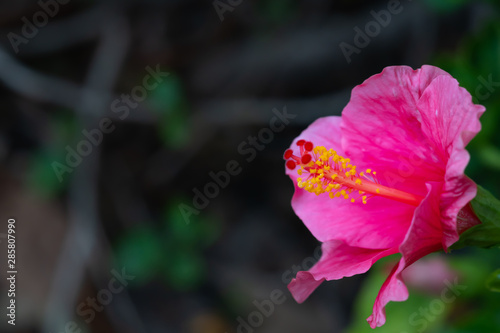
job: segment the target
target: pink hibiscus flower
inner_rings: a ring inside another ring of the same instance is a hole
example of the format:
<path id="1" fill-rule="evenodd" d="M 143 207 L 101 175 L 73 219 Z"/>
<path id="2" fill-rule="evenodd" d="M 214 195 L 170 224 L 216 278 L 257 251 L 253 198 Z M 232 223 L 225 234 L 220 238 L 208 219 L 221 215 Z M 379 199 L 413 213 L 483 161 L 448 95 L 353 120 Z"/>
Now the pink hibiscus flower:
<path id="1" fill-rule="evenodd" d="M 318 119 L 305 130 L 285 153 L 287 173 L 296 184 L 291 206 L 315 237 L 322 242 L 323 253 L 319 262 L 308 271 L 300 271 L 288 287 L 297 302 L 302 303 L 324 280 L 334 280 L 366 272 L 379 258 L 398 253 L 402 256 L 382 286 L 375 301 L 372 315 L 367 319 L 372 328 L 383 325 L 385 321 L 385 305 L 390 301 L 405 301 L 408 297 L 408 291 L 402 280 L 401 274 L 404 269 L 426 254 L 447 248 L 458 240 L 460 233 L 479 222 L 467 204 L 476 196 L 476 184 L 463 174 L 470 157 L 465 147 L 481 128 L 479 118 L 485 110 L 483 106 L 473 104 L 470 94 L 451 76 L 439 68 L 427 65 L 415 71 L 405 65 L 386 68 L 353 89 L 351 99 L 340 117 L 334 116 Z"/>

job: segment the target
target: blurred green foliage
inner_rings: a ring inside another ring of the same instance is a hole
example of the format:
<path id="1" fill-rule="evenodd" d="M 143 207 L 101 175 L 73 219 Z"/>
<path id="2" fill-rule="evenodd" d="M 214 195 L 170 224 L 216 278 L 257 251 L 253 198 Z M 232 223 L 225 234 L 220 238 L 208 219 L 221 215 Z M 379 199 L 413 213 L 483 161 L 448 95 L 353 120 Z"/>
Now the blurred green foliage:
<path id="1" fill-rule="evenodd" d="M 497 270 L 490 274 L 487 279 L 486 281 L 486 285 L 489 290 L 492 291 L 496 292 L 500 292 L 500 269 L 497 269 Z"/>
<path id="2" fill-rule="evenodd" d="M 449 263 L 451 269 L 459 273 L 457 279 L 459 285 L 466 287 L 451 301 L 443 301 L 441 291 L 448 288 L 448 284 L 442 281 L 442 290 L 434 294 L 421 292 L 408 285 L 409 299 L 403 302 L 390 302 L 386 307 L 387 320 L 384 326 L 376 329 L 377 332 L 404 333 L 422 332 L 435 333 L 498 332 L 500 327 L 500 317 L 498 312 L 499 294 L 491 292 L 485 283 L 491 271 L 498 263 L 499 250 L 483 250 L 479 249 L 465 255 L 447 256 L 445 262 Z M 375 299 L 392 266 L 385 261 L 376 263 L 372 268 L 356 300 L 351 327 L 346 331 L 350 333 L 374 332 L 365 320 L 372 312 Z M 496 271 L 496 280 L 492 283 L 498 286 L 499 271 Z M 447 292 L 447 297 L 452 297 L 450 292 Z M 436 306 L 436 303 L 441 303 L 442 307 Z M 453 285 L 454 279 L 448 282 Z"/>
<path id="3" fill-rule="evenodd" d="M 205 216 L 192 216 L 188 225 L 178 210 L 178 203 L 186 201 L 176 201 L 167 205 L 160 223 L 143 223 L 125 233 L 119 238 L 115 247 L 115 254 L 118 267 L 126 267 L 137 278 L 132 282 L 138 285 L 143 285 L 155 279 L 163 280 L 167 285 L 176 290 L 181 291 L 191 290 L 197 287 L 204 281 L 207 270 L 204 250 L 215 242 L 219 236 L 220 228 L 218 222 Z"/>
<path id="4" fill-rule="evenodd" d="M 438 0 L 440 1 L 432 0 L 425 0 L 426 5 L 435 11 L 440 12 L 448 12 L 453 11 L 460 8 L 468 2 L 471 0 Z"/>
<path id="5" fill-rule="evenodd" d="M 500 122 L 500 15 L 498 10 L 492 12 L 493 18 L 489 21 L 484 22 L 477 34 L 468 37 L 462 44 L 459 49 L 451 53 L 437 56 L 433 64 L 447 71 L 458 80 L 461 86 L 467 89 L 473 97 L 473 102 L 486 106 L 486 111 L 481 119 L 482 130 L 470 144 L 467 148 L 471 155 L 471 160 L 466 171 L 469 176 L 478 183 L 482 185 L 496 196 L 500 196 L 500 136 L 497 135 Z"/>
<path id="6" fill-rule="evenodd" d="M 453 249 L 459 249 L 465 246 L 472 246 L 485 248 L 496 247 L 500 247 L 500 201 L 498 200 L 482 187 L 478 186 L 476 197 L 470 202 L 473 210 L 481 222 L 481 223 L 470 228 L 461 234 L 459 240 L 450 247 Z"/>
<path id="7" fill-rule="evenodd" d="M 183 147 L 188 141 L 190 133 L 189 121 L 188 117 L 189 113 L 189 104 L 180 77 L 172 73 L 152 91 L 148 101 L 152 110 L 159 115 L 159 120 L 158 129 L 160 138 L 168 148 L 179 149 Z"/>
<path id="8" fill-rule="evenodd" d="M 276 26 L 280 26 L 291 20 L 296 14 L 299 9 L 296 2 L 284 0 L 277 0 L 273 1 L 258 1 L 259 17 L 263 17 L 266 21 Z"/>
<path id="9" fill-rule="evenodd" d="M 49 119 L 46 138 L 47 139 L 31 158 L 30 167 L 27 173 L 27 183 L 31 190 L 43 197 L 50 198 L 60 194 L 66 187 L 70 178 L 70 174 L 65 173 L 61 181 L 54 170 L 53 163 L 56 162 L 66 165 L 66 153 L 65 146 L 76 141 L 75 133 L 80 133 L 78 123 L 72 112 L 68 112 L 61 110 L 51 114 Z"/>

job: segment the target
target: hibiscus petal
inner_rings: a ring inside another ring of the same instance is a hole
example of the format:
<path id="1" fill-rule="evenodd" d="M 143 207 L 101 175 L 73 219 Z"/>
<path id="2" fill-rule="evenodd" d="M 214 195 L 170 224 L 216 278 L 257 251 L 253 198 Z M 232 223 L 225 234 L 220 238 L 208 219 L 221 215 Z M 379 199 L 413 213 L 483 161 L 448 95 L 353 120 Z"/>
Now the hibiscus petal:
<path id="1" fill-rule="evenodd" d="M 372 315 L 367 320 L 372 328 L 382 326 L 385 322 L 385 306 L 390 301 L 405 301 L 408 297 L 408 292 L 401 275 L 403 270 L 419 259 L 441 248 L 441 236 L 442 232 L 440 218 L 439 198 L 441 191 L 442 184 L 434 182 L 426 184 L 428 193 L 418 208 L 416 208 L 412 224 L 404 241 L 399 248 L 402 257 L 399 263 L 393 269 L 379 292 L 375 302 Z"/>
<path id="2" fill-rule="evenodd" d="M 406 66 L 386 67 L 382 73 L 372 76 L 363 83 L 353 89 L 351 100 L 342 112 L 342 144 L 348 155 L 354 160 L 362 160 L 366 164 L 378 171 L 380 181 L 390 186 L 416 194 L 425 195 L 425 181 L 442 181 L 446 165 L 446 158 L 432 149 L 432 144 L 428 144 L 429 140 L 421 128 L 421 115 L 417 104 L 427 87 L 437 78 L 443 76 L 452 77 L 436 67 L 424 66 L 416 71 Z"/>
<path id="3" fill-rule="evenodd" d="M 485 110 L 483 106 L 473 104 L 471 96 L 465 89 L 460 88 L 456 80 L 448 76 L 440 76 L 431 82 L 420 98 L 418 105 L 421 115 L 422 131 L 433 143 L 435 151 L 439 151 L 440 155 L 447 157 L 448 162 L 446 166 L 445 183 L 441 197 L 441 221 L 444 232 L 442 242 L 445 250 L 459 239 L 457 227 L 457 215 L 464 206 L 476 196 L 477 188 L 475 183 L 463 174 L 469 161 L 470 157 L 465 147 L 470 141 L 481 129 L 479 118 Z"/>
<path id="4" fill-rule="evenodd" d="M 414 207 L 404 203 L 394 202 L 387 203 L 388 199 L 375 197 L 369 200 L 366 205 L 359 202 L 351 203 L 350 201 L 339 198 L 330 199 L 326 194 L 317 196 L 302 189 L 297 186 L 297 170 L 286 170 L 287 174 L 293 179 L 295 186 L 295 193 L 292 200 L 292 207 L 297 215 L 317 239 L 323 242 L 335 239 L 342 240 L 352 246 L 375 249 L 384 249 L 398 246 L 404 239 L 413 215 Z M 341 136 L 340 131 L 341 117 L 327 117 L 318 119 L 307 128 L 292 144 L 291 148 L 298 156 L 298 148 L 294 143 L 301 139 L 314 142 L 315 145 L 322 145 L 328 148 L 332 148 L 342 155 L 340 144 Z"/>
<path id="5" fill-rule="evenodd" d="M 298 303 L 302 303 L 324 280 L 337 280 L 344 277 L 348 277 L 366 272 L 374 263 L 381 258 L 392 254 L 397 253 L 397 248 L 389 249 L 380 249 L 376 250 L 350 246 L 342 241 L 330 241 L 322 244 L 322 249 L 323 253 L 321 259 L 308 271 L 304 271 L 298 272 L 296 277 L 290 283 L 288 287 L 293 296 Z"/>

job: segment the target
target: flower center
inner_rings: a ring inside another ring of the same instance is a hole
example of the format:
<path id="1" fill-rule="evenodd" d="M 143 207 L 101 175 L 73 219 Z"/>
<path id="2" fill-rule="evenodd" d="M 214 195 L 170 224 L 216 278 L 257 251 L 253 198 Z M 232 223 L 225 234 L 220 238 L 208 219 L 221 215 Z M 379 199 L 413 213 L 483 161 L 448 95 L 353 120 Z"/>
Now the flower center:
<path id="1" fill-rule="evenodd" d="M 317 195 L 328 193 L 330 198 L 340 197 L 346 199 L 350 199 L 351 202 L 361 201 L 365 205 L 369 199 L 374 196 L 378 196 L 417 206 L 422 202 L 423 197 L 381 185 L 376 176 L 376 172 L 368 168 L 363 172 L 358 172 L 355 165 L 352 165 L 349 158 L 345 158 L 339 155 L 332 149 L 327 150 L 325 147 L 321 146 L 314 147 L 313 143 L 304 140 L 300 140 L 296 143 L 300 148 L 300 156 L 295 156 L 290 148 L 285 152 L 284 157 L 288 169 L 293 170 L 298 167 L 298 171 L 299 177 L 297 181 L 299 187 Z"/>

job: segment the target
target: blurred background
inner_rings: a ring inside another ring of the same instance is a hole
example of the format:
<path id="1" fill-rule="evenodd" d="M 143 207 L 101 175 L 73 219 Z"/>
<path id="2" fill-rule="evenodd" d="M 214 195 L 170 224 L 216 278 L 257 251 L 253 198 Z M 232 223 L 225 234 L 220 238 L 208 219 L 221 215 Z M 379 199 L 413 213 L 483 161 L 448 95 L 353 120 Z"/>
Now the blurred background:
<path id="1" fill-rule="evenodd" d="M 323 284 L 303 305 L 296 304 L 285 286 L 298 270 L 308 270 L 319 256 L 318 243 L 293 212 L 290 203 L 294 187 L 284 172 L 283 152 L 303 129 L 320 116 L 339 115 L 349 100 L 351 88 L 390 65 L 436 65 L 451 73 L 487 111 L 482 118 L 483 129 L 468 147 L 472 157 L 467 174 L 478 183 L 500 197 L 500 5 L 498 1 L 441 0 L 413 1 L 157 0 L 140 1 L 22 0 L 0 2 L 0 187 L 1 309 L 0 332 L 183 332 L 190 333 L 315 332 L 372 332 L 365 320 L 369 316 L 375 296 L 396 257 L 383 260 L 363 275 Z M 388 304 L 386 325 L 377 332 L 500 332 L 499 250 L 464 250 L 444 256 L 436 254 L 415 266 L 407 281 L 411 296 L 407 302 Z M 16 220 L 16 326 L 7 323 L 7 219 Z M 464 287 L 448 292 L 447 302 L 441 295 L 453 281 Z"/>

